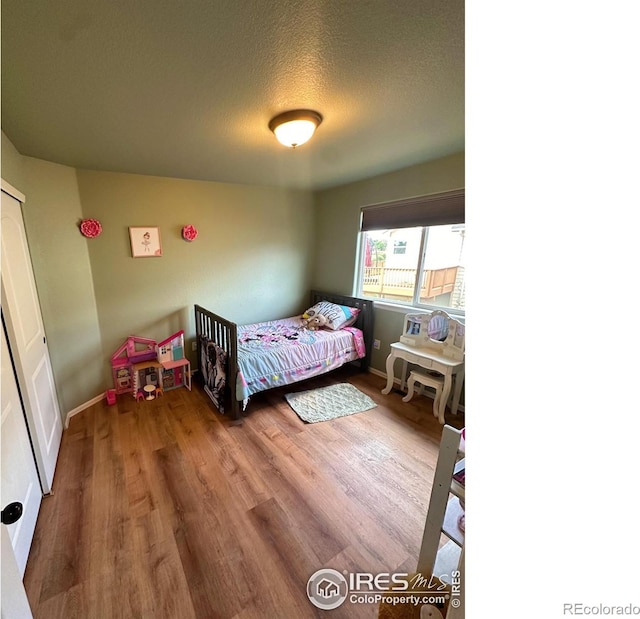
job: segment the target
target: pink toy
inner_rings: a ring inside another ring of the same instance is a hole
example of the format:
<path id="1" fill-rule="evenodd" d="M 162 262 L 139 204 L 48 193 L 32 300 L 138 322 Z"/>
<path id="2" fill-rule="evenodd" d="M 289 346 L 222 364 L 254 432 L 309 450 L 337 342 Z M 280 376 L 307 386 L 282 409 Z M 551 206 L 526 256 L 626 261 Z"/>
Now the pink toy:
<path id="1" fill-rule="evenodd" d="M 131 335 L 115 352 L 111 357 L 111 361 L 114 385 L 114 403 L 116 394 L 129 393 L 137 400 L 146 397 L 143 391 L 144 385 L 153 385 L 162 392 L 177 387 L 184 386 L 191 391 L 191 380 L 190 361 L 184 357 L 184 331 L 180 330 L 159 344 L 154 340 Z"/>
<path id="2" fill-rule="evenodd" d="M 112 404 L 113 406 L 116 402 L 116 390 L 114 389 L 111 389 L 107 390 L 106 395 L 107 404 L 111 406 Z"/>

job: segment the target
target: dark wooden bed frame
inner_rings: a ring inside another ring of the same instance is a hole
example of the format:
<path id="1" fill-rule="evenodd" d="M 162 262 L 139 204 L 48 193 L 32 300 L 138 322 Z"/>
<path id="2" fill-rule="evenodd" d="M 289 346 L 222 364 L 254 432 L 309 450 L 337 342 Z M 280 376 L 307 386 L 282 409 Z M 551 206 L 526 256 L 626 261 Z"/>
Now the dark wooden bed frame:
<path id="1" fill-rule="evenodd" d="M 197 349 L 197 366 L 200 371 L 199 376 L 203 376 L 200 366 L 201 354 L 201 335 L 214 342 L 226 352 L 228 365 L 226 372 L 227 377 L 225 400 L 228 404 L 234 419 L 241 420 L 240 402 L 236 398 L 236 390 L 238 366 L 238 353 L 237 349 L 238 337 L 238 325 L 198 305 L 195 305 L 195 314 Z M 309 307 L 323 300 L 360 309 L 356 322 L 353 326 L 362 330 L 365 342 L 366 352 L 365 357 L 351 363 L 359 363 L 362 371 L 368 371 L 370 363 L 373 340 L 373 301 L 354 297 L 312 290 Z"/>

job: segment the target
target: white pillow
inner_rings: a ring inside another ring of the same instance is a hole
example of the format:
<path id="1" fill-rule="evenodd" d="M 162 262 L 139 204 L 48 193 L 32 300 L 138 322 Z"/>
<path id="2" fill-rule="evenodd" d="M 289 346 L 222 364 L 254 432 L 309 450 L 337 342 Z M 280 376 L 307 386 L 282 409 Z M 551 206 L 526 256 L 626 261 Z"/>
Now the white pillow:
<path id="1" fill-rule="evenodd" d="M 326 327 L 332 330 L 337 330 L 354 324 L 361 309 L 336 304 L 326 301 L 321 301 L 305 311 L 303 315 L 304 319 L 310 318 L 318 314 L 324 315 L 327 319 L 327 323 Z"/>

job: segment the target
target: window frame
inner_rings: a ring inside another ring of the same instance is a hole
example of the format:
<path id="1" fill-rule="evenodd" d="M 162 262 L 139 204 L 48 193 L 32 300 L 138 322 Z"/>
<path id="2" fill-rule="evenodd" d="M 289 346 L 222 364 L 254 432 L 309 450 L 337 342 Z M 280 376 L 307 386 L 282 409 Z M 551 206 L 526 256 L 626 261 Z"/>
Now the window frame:
<path id="1" fill-rule="evenodd" d="M 373 300 L 374 305 L 405 312 L 409 309 L 426 310 L 442 310 L 454 317 L 464 320 L 466 309 L 454 308 L 420 302 L 421 279 L 423 275 L 429 233 L 429 229 L 434 226 L 465 224 L 465 188 L 365 206 L 361 208 L 359 229 L 357 241 L 355 277 L 353 285 L 354 295 Z M 405 302 L 397 300 L 382 299 L 365 295 L 363 289 L 365 250 L 364 238 L 367 233 L 377 229 L 396 230 L 403 228 L 421 228 L 421 237 L 412 300 Z"/>
<path id="2" fill-rule="evenodd" d="M 424 265 L 426 259 L 425 248 L 428 238 L 429 226 L 422 226 L 420 246 L 413 291 L 413 296 L 411 300 L 406 302 L 401 301 L 369 296 L 364 293 L 363 286 L 365 251 L 365 236 L 367 232 L 358 232 L 357 261 L 357 268 L 355 269 L 354 296 L 374 301 L 374 307 L 381 307 L 405 313 L 413 309 L 418 310 L 441 310 L 453 317 L 464 319 L 466 314 L 465 309 L 455 308 L 446 306 L 423 303 L 419 301 L 421 287 L 419 279 L 423 277 Z"/>

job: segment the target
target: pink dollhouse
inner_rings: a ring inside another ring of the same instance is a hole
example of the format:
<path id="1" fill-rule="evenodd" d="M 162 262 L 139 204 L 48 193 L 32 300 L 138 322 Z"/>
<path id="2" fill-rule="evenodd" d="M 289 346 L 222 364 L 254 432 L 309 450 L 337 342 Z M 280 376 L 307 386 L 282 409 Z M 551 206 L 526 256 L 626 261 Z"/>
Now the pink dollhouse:
<path id="1" fill-rule="evenodd" d="M 131 335 L 116 351 L 111 358 L 113 380 L 116 394 L 132 392 L 135 399 L 145 397 L 146 392 L 146 399 L 154 399 L 154 394 L 182 386 L 191 390 L 191 380 L 190 361 L 184 357 L 184 331 L 179 331 L 159 344 L 154 340 Z"/>

